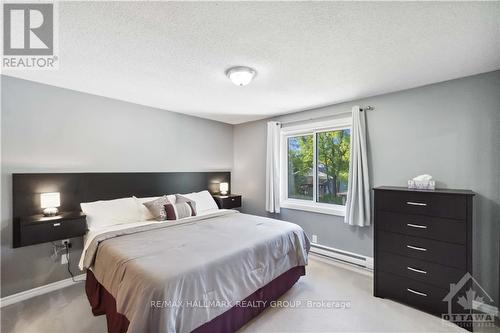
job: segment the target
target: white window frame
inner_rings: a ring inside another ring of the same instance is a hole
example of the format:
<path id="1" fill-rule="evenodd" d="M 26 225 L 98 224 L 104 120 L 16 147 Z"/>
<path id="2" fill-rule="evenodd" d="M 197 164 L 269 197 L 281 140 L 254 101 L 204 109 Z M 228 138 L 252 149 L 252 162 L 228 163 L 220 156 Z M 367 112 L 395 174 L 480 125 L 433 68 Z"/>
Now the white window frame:
<path id="1" fill-rule="evenodd" d="M 346 211 L 345 206 L 341 205 L 324 203 L 317 202 L 316 184 L 317 182 L 317 158 L 316 135 L 321 132 L 345 129 L 351 129 L 352 125 L 352 121 L 351 117 L 345 117 L 332 120 L 295 125 L 282 128 L 280 134 L 280 206 L 284 208 L 327 214 L 341 216 L 345 216 Z M 291 137 L 301 136 L 302 135 L 313 135 L 313 198 L 311 201 L 307 200 L 288 198 L 288 138 Z"/>

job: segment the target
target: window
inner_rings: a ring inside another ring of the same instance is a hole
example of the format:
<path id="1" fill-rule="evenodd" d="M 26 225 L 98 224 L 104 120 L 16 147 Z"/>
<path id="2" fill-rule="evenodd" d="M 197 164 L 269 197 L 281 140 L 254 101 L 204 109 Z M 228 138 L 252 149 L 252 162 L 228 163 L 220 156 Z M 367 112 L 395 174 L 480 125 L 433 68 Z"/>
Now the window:
<path id="1" fill-rule="evenodd" d="M 347 194 L 347 188 L 349 167 L 350 145 L 350 128 L 316 133 L 317 157 L 317 201 L 325 203 L 345 205 Z"/>
<path id="2" fill-rule="evenodd" d="M 350 119 L 342 119 L 333 121 L 283 128 L 281 135 L 282 154 L 281 159 L 281 207 L 286 208 L 297 209 L 337 215 L 344 215 L 346 202 L 349 167 L 350 141 Z"/>
<path id="3" fill-rule="evenodd" d="M 288 198 L 311 200 L 313 199 L 313 135 L 305 135 L 303 136 L 298 136 L 288 137 Z"/>

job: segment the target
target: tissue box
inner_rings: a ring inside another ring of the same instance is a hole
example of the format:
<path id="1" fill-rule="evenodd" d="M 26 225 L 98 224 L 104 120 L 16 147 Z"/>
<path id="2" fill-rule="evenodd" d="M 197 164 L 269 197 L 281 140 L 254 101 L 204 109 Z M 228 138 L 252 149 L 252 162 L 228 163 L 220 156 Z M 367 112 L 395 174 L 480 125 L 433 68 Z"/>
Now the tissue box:
<path id="1" fill-rule="evenodd" d="M 408 187 L 409 189 L 426 190 L 434 190 L 435 188 L 435 182 L 434 180 L 424 181 L 413 180 L 409 180 L 408 183 Z"/>

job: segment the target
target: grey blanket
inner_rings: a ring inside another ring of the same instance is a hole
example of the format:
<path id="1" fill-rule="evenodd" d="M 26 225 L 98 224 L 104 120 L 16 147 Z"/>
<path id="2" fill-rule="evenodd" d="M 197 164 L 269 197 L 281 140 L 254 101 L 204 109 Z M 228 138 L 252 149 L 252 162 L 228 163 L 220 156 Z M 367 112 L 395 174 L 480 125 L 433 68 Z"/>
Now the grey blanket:
<path id="1" fill-rule="evenodd" d="M 189 218 L 181 221 L 160 223 L 104 233 L 94 238 L 85 253 L 84 266 L 92 270 L 96 278 L 116 299 L 117 311 L 125 315 L 130 322 L 128 332 L 189 332 L 218 316 L 283 273 L 296 266 L 306 264 L 310 244 L 302 228 L 294 224 L 273 219 L 238 213 L 234 211 L 222 211 L 206 216 Z"/>

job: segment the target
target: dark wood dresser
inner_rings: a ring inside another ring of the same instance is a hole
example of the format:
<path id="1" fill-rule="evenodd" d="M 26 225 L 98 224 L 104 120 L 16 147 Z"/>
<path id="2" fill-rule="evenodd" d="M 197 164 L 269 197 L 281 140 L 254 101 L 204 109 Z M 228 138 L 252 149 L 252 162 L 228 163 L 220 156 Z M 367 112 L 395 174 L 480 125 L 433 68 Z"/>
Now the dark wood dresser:
<path id="1" fill-rule="evenodd" d="M 474 192 L 467 190 L 450 190 L 446 189 L 429 191 L 410 190 L 403 187 L 384 187 L 374 188 L 375 219 L 374 224 L 374 295 L 378 297 L 390 298 L 433 314 L 440 316 L 449 312 L 448 303 L 442 300 L 450 293 L 450 284 L 456 283 L 468 272 L 472 273 L 472 232 L 473 200 Z M 452 311 L 464 312 L 463 308 L 459 309 L 454 305 Z"/>

